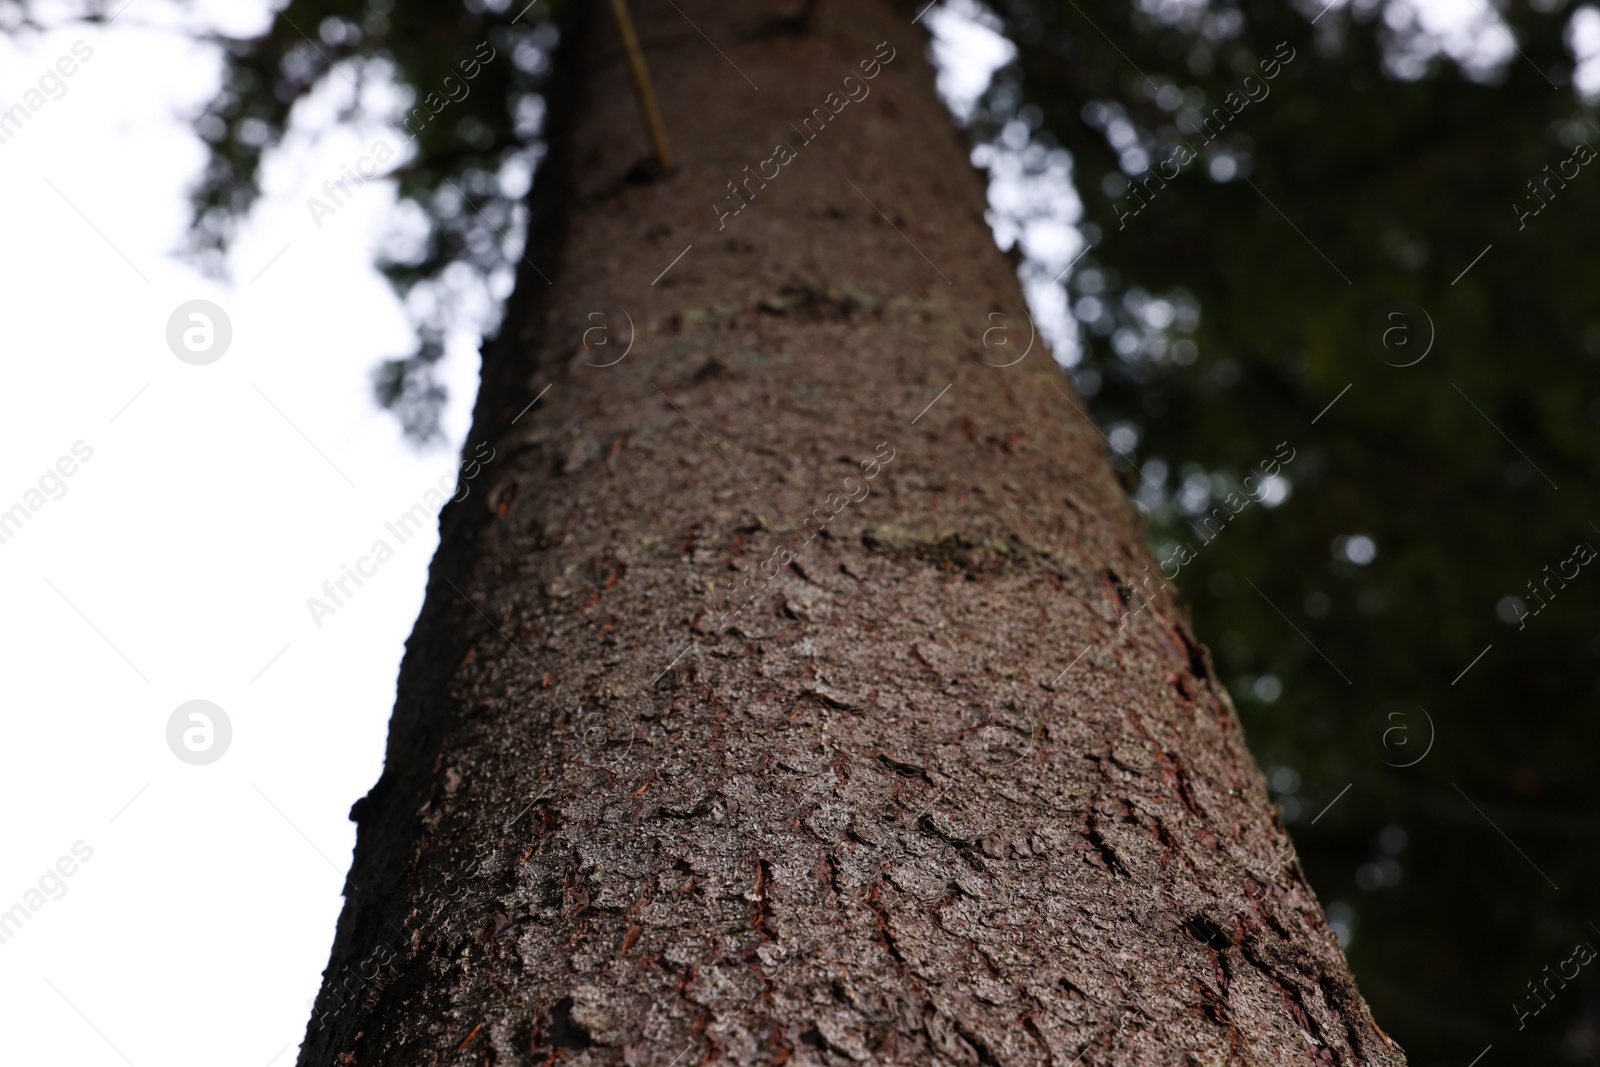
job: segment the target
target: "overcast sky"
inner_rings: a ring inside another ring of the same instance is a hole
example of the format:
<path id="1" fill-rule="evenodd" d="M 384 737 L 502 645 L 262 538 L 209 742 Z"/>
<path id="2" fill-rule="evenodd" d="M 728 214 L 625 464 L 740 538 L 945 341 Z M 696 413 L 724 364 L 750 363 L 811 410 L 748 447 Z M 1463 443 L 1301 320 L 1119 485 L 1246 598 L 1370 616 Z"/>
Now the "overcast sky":
<path id="1" fill-rule="evenodd" d="M 444 365 L 453 395 L 446 421 L 453 447 L 417 454 L 370 399 L 369 371 L 413 342 L 400 305 L 370 263 L 395 195 L 389 183 L 369 183 L 318 228 L 304 201 L 366 152 L 380 131 L 330 129 L 292 139 L 268 170 L 267 192 L 234 250 L 231 281 L 214 284 L 175 256 L 187 223 L 184 191 L 202 168 L 201 145 L 183 121 L 216 90 L 217 54 L 186 39 L 170 6 L 143 0 L 113 26 L 0 43 L 0 109 L 24 102 L 44 77 L 43 104 L 0 148 L 0 201 L 8 205 L 0 280 L 4 376 L 0 511 L 23 505 L 0 550 L 0 648 L 5 648 L 5 834 L 0 856 L 0 910 L 38 904 L 0 946 L 1 1061 L 159 1067 L 291 1064 L 329 948 L 354 833 L 346 812 L 378 776 L 401 647 L 418 611 L 435 529 L 400 544 L 383 527 L 451 473 L 476 385 L 476 345 L 462 338 Z M 167 722 L 179 705 L 198 698 L 220 706 L 233 728 L 227 752 L 207 766 L 182 763 L 167 746 Z M 180 361 L 167 343 L 168 320 L 181 304 L 212 300 L 231 320 L 232 342 L 205 366 Z M 384 538 L 396 552 L 318 629 L 305 603 Z M 263 6 L 233 2 L 186 18 L 243 32 L 266 17 Z"/>

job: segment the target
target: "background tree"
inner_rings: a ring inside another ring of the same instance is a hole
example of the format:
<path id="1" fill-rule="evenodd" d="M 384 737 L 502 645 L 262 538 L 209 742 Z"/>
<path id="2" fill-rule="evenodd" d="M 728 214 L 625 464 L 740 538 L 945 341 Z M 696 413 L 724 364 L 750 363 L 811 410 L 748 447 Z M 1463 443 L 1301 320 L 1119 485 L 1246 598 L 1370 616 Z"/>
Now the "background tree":
<path id="1" fill-rule="evenodd" d="M 340 94 L 345 120 L 357 116 L 395 118 L 407 162 L 394 171 L 401 203 L 393 246 L 385 256 L 382 269 L 404 298 L 418 331 L 419 347 L 374 369 L 374 389 L 380 403 L 394 411 L 408 434 L 423 443 L 437 440 L 444 392 L 433 371 L 450 328 L 477 325 L 463 308 L 482 290 L 499 302 L 508 296 L 526 225 L 522 202 L 544 150 L 545 99 L 536 91 L 550 70 L 550 54 L 558 35 L 547 3 L 535 2 L 511 11 L 506 2 L 433 3 L 426 0 L 297 0 L 282 7 L 264 36 L 216 39 L 226 55 L 223 89 L 196 123 L 211 148 L 210 164 L 195 190 L 194 250 L 202 263 L 220 270 L 227 240 L 257 195 L 261 160 L 289 128 L 294 106 L 314 90 Z"/>

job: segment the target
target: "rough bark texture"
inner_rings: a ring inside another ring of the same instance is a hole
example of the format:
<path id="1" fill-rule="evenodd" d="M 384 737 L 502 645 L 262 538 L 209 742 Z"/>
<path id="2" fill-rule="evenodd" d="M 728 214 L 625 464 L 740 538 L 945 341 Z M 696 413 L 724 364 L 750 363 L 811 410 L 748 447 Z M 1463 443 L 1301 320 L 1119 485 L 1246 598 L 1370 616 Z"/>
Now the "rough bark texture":
<path id="1" fill-rule="evenodd" d="M 552 95 L 553 151 L 536 192 L 529 256 L 554 282 L 525 269 L 503 337 L 489 348 L 474 435 L 498 450 L 464 502 L 447 509 L 426 603 L 403 664 L 384 777 L 351 814 L 361 826 L 346 907 L 300 1064 L 582 1063 L 1401 1064 L 1403 1055 L 1374 1024 L 1274 813 L 1229 701 L 1168 588 L 1121 624 L 1154 569 L 1099 436 L 1041 345 L 1014 367 L 983 340 L 996 312 L 1022 322 L 1019 286 L 984 223 L 981 184 L 934 93 L 918 27 L 883 0 L 794 5 L 635 0 L 635 11 L 681 169 L 662 181 L 640 179 L 649 144 L 610 20 L 571 31 L 578 62 Z M 711 205 L 782 141 L 796 154 L 721 231 Z M 885 41 L 896 54 L 809 144 L 791 126 L 825 104 Z M 611 347 L 583 349 L 584 329 L 609 323 Z"/>

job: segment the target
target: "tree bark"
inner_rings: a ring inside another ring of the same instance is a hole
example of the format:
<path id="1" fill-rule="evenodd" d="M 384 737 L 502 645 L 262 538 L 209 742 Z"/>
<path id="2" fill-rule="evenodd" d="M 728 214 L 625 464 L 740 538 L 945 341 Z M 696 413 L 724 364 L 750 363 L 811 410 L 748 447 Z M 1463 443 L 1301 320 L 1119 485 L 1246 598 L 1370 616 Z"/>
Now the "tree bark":
<path id="1" fill-rule="evenodd" d="M 935 92 L 913 13 L 880 0 L 794 4 L 634 0 L 635 15 L 680 169 L 658 179 L 616 31 L 600 4 L 574 15 L 551 100 L 551 151 L 532 196 L 528 263 L 486 364 L 468 455 L 495 454 L 442 516 L 442 541 L 402 668 L 384 775 L 350 815 L 360 826 L 346 904 L 300 1064 L 906 1064 L 1401 1064 L 1403 1055 L 1373 1023 L 1274 811 L 1228 698 L 1142 542 L 1142 526 L 1107 462 L 1102 440 L 1041 343 L 1014 365 L 1028 332 L 1016 276 L 985 227 L 983 189 Z"/>

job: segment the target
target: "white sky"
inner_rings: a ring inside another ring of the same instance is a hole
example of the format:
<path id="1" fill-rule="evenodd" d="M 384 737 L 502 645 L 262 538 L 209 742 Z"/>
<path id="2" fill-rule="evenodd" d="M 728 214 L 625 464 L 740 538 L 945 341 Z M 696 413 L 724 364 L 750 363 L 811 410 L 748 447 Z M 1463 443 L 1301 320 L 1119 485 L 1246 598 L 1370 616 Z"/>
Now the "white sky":
<path id="1" fill-rule="evenodd" d="M 382 358 L 406 353 L 413 340 L 399 304 L 370 264 L 395 197 L 386 182 L 371 183 L 317 229 L 304 201 L 371 146 L 378 129 L 294 137 L 268 168 L 268 191 L 234 249 L 232 282 L 213 284 L 175 257 L 188 219 L 184 192 L 204 160 L 185 119 L 214 92 L 219 67 L 213 50 L 185 39 L 171 4 L 142 0 L 115 25 L 0 42 L 0 111 L 19 101 L 80 40 L 94 53 L 0 150 L 0 202 L 7 204 L 0 272 L 4 389 L 0 394 L 0 513 L 19 503 L 80 440 L 93 453 L 0 549 L 0 646 L 5 652 L 5 838 L 0 853 L 0 915 L 45 883 L 54 892 L 0 948 L 0 999 L 12 1024 L 0 1032 L 0 1061 L 116 1067 L 269 1067 L 293 1062 L 331 940 L 354 833 L 346 811 L 378 777 L 401 648 L 419 608 L 435 530 L 398 546 L 383 528 L 452 471 L 477 381 L 476 340 L 456 337 L 442 369 L 453 393 L 445 424 L 452 447 L 418 455 L 370 400 L 369 373 Z M 195 367 L 174 357 L 164 336 L 173 309 L 196 298 L 218 303 L 232 321 L 232 345 L 217 362 Z M 184 764 L 167 748 L 167 721 L 179 705 L 200 698 L 222 707 L 233 727 L 228 751 L 209 766 Z M 975 93 L 1007 49 L 976 25 L 934 14 L 947 61 L 973 64 L 941 83 L 957 99 Z M 1077 205 L 1063 166 L 1055 170 L 1057 207 L 1020 227 L 1019 237 L 1053 265 L 1078 254 Z M 397 553 L 319 630 L 304 603 L 382 537 Z M 264 5 L 214 2 L 194 6 L 183 19 L 242 33 L 264 20 Z M 55 883 L 45 874 L 81 840 L 93 856 Z M 1000 209 L 1017 198 L 996 187 L 990 201 Z"/>
<path id="2" fill-rule="evenodd" d="M 318 230 L 304 200 L 370 146 L 372 137 L 342 130 L 294 144 L 271 167 L 269 189 L 234 252 L 232 284 L 214 285 L 174 257 L 187 221 L 184 191 L 202 167 L 201 145 L 182 120 L 213 93 L 219 69 L 214 53 L 171 30 L 172 9 L 144 0 L 109 30 L 83 28 L 0 45 L 0 109 L 11 106 L 80 39 L 94 54 L 0 151 L 0 201 L 8 205 L 0 276 L 4 385 L 0 401 L 0 512 L 16 503 L 80 439 L 94 453 L 0 550 L 0 648 L 5 649 L 5 833 L 0 855 L 0 913 L 14 905 L 80 839 L 93 853 L 0 949 L 0 1001 L 11 1024 L 0 1030 L 0 1062 L 167 1066 L 292 1064 L 332 937 L 354 832 L 346 812 L 378 776 L 399 657 L 419 607 L 435 530 L 397 546 L 383 527 L 452 470 L 476 383 L 476 344 L 458 342 L 444 367 L 454 394 L 446 422 L 454 446 L 419 456 L 370 400 L 369 371 L 413 342 L 399 304 L 370 263 L 394 195 L 387 183 L 370 183 Z M 199 297 L 220 304 L 233 323 L 232 346 L 216 363 L 192 367 L 167 349 L 166 322 L 177 305 Z M 223 758 L 205 767 L 180 763 L 165 743 L 168 716 L 189 699 L 211 700 L 229 715 L 234 736 Z M 338 613 L 315 628 L 304 602 L 382 537 L 398 550 Z M 265 9 L 228 4 L 230 29 L 247 30 Z"/>

